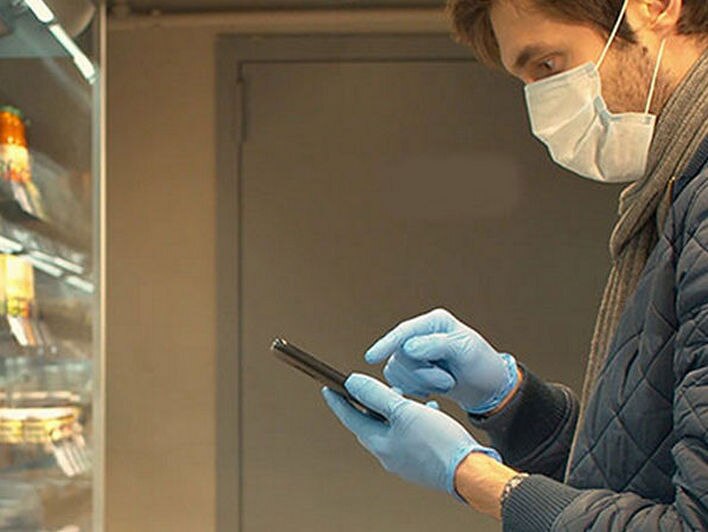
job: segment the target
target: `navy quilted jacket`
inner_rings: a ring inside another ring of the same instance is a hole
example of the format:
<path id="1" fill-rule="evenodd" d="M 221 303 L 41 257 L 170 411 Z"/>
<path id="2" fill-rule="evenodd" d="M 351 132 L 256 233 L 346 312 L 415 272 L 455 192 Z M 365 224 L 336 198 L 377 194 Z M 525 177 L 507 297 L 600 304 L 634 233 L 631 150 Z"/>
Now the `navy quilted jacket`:
<path id="1" fill-rule="evenodd" d="M 573 457 L 568 455 L 578 416 L 578 400 L 566 386 L 545 383 L 524 367 L 525 381 L 507 409 L 487 419 L 472 417 L 472 423 L 488 431 L 493 443 L 511 466 L 533 474 L 513 490 L 503 509 L 503 530 L 638 530 L 708 530 L 708 138 L 682 177 L 674 183 L 671 210 L 636 290 L 627 303 L 607 359 L 588 404 L 584 421 L 579 427 L 578 441 Z M 562 482 L 569 457 L 571 464 L 566 484 Z"/>

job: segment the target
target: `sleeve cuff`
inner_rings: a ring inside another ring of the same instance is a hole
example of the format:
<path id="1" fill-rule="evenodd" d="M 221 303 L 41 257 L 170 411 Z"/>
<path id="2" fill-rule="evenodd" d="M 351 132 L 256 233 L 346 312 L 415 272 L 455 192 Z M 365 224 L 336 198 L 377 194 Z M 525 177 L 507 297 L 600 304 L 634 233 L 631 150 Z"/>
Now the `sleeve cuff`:
<path id="1" fill-rule="evenodd" d="M 519 364 L 523 374 L 523 380 L 516 394 L 503 410 L 491 416 L 469 415 L 470 424 L 487 432 L 495 448 L 499 449 L 506 463 L 517 466 L 527 461 L 540 450 L 544 449 L 549 443 L 570 440 L 564 432 L 573 431 L 578 409 L 577 400 L 570 389 L 560 385 L 547 384 L 521 364 Z"/>
<path id="2" fill-rule="evenodd" d="M 530 475 L 511 491 L 502 508 L 502 523 L 504 532 L 532 531 L 550 531 L 558 516 L 583 492 L 542 475 Z"/>

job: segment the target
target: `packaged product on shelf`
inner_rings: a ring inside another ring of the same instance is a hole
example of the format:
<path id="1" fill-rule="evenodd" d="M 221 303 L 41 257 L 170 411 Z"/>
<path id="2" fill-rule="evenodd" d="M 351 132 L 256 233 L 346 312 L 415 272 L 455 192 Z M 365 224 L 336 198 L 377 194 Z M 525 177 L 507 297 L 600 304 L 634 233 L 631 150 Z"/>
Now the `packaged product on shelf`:
<path id="1" fill-rule="evenodd" d="M 10 316 L 27 318 L 31 317 L 35 298 L 34 281 L 34 271 L 32 265 L 27 261 L 21 257 L 10 255 L 0 256 L 0 266 L 1 270 L 4 275 L 4 298 L 6 305 L 6 313 Z"/>
<path id="2" fill-rule="evenodd" d="M 18 203 L 22 210 L 38 218 L 46 218 L 39 193 L 32 180 L 32 176 L 30 152 L 27 140 L 25 120 L 20 110 L 10 106 L 0 106 L 0 188 L 11 198 Z"/>
<path id="3" fill-rule="evenodd" d="M 83 435 L 83 430 L 79 420 L 81 412 L 77 406 L 23 406 L 21 394 L 14 402 L 20 401 L 20 405 L 9 407 L 0 407 L 0 443 L 10 445 L 41 445 L 46 453 L 54 455 L 57 465 L 66 476 L 73 477 L 83 474 L 90 470 L 91 463 Z"/>
<path id="4" fill-rule="evenodd" d="M 74 406 L 48 406 L 36 407 L 14 406 L 12 407 L 0 407 L 0 444 L 16 446 L 40 446 L 46 454 L 53 455 L 57 465 L 64 475 L 71 477 L 82 475 L 91 470 L 91 461 L 83 434 L 83 429 L 79 419 L 81 412 L 79 408 Z"/>
<path id="5" fill-rule="evenodd" d="M 6 319 L 13 337 L 20 346 L 29 347 L 42 346 L 50 343 L 48 332 L 37 319 L 35 299 L 35 291 L 34 270 L 32 264 L 21 256 L 7 255 L 0 255 L 0 312 Z"/>
<path id="6" fill-rule="evenodd" d="M 26 134 L 26 127 L 22 113 L 18 109 L 8 106 L 1 106 L 0 111 L 0 177 L 7 182 L 18 182 L 22 183 L 31 181 L 31 173 L 29 152 Z"/>

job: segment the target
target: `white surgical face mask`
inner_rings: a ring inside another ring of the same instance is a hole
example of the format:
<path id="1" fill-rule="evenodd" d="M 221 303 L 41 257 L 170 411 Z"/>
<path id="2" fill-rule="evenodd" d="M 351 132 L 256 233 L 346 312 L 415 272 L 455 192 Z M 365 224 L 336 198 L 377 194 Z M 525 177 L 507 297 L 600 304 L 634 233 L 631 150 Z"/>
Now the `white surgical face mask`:
<path id="1" fill-rule="evenodd" d="M 587 63 L 566 72 L 529 84 L 525 88 L 526 98 L 533 134 L 547 145 L 554 162 L 580 175 L 600 182 L 615 183 L 634 181 L 643 176 L 646 170 L 649 151 L 655 128 L 656 116 L 649 113 L 665 43 L 661 45 L 644 113 L 628 113 L 614 114 L 609 111 L 601 93 L 601 82 L 599 70 L 618 31 L 629 1 L 625 1 L 615 26 L 597 64 Z"/>

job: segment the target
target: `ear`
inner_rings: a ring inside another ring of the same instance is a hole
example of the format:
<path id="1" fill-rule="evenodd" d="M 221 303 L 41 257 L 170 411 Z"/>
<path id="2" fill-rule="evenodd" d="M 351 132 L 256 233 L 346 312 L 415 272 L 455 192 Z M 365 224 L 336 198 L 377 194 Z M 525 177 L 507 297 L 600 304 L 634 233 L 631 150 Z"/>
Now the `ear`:
<path id="1" fill-rule="evenodd" d="M 662 0 L 651 2 L 658 5 L 655 12 L 656 18 L 654 22 L 655 31 L 663 37 L 667 37 L 676 33 L 677 28 L 681 17 L 683 6 L 683 0 Z"/>
<path id="2" fill-rule="evenodd" d="M 637 31 L 646 30 L 650 31 L 655 34 L 660 40 L 676 33 L 676 30 L 680 19 L 683 6 L 683 0 L 634 0 L 629 3 L 627 15 L 632 27 Z"/>

